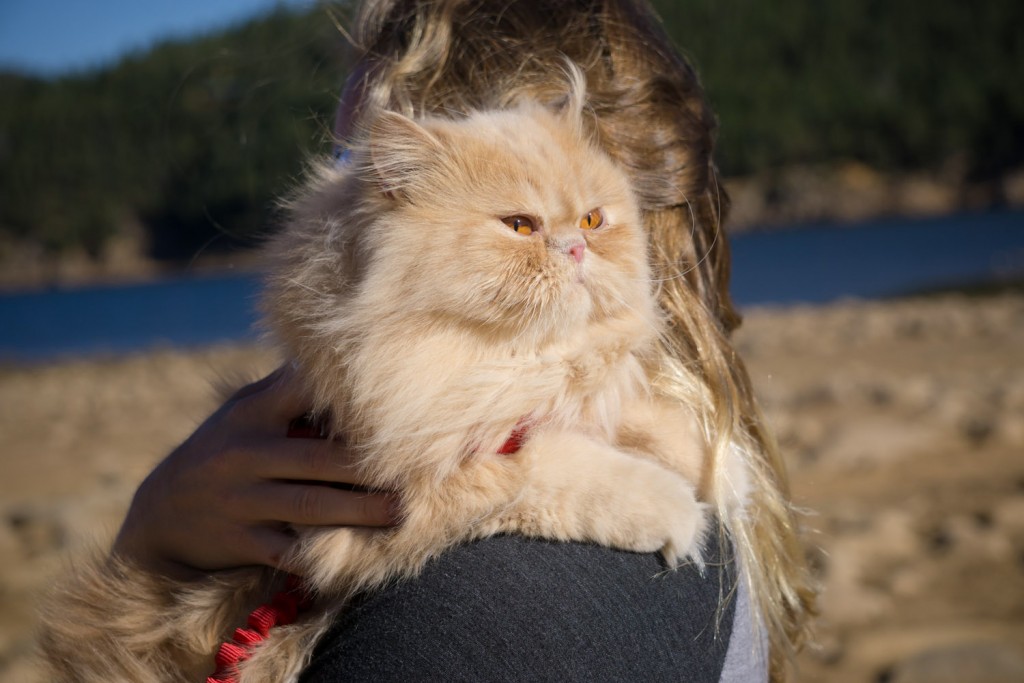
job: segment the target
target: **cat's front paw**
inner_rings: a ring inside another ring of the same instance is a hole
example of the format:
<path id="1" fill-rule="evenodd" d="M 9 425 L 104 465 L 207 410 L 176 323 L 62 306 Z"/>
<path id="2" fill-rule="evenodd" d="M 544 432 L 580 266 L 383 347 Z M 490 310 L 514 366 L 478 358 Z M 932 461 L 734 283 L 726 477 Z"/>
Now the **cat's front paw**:
<path id="1" fill-rule="evenodd" d="M 642 552 L 660 552 L 669 566 L 674 568 L 686 560 L 702 563 L 701 546 L 707 526 L 708 506 L 697 501 L 693 486 L 674 473 L 655 468 L 661 471 L 641 482 L 630 482 L 638 488 L 632 489 L 643 494 L 624 502 L 632 508 L 622 511 L 622 524 L 615 544 L 626 549 Z"/>
<path id="2" fill-rule="evenodd" d="M 529 467 L 529 484 L 515 503 L 489 531 L 506 531 L 563 540 L 585 541 L 634 552 L 661 552 L 671 568 L 688 559 L 701 562 L 700 548 L 707 522 L 707 506 L 697 501 L 694 485 L 680 474 L 656 462 L 629 454 L 575 432 L 539 430 L 524 447 L 524 461 Z"/>

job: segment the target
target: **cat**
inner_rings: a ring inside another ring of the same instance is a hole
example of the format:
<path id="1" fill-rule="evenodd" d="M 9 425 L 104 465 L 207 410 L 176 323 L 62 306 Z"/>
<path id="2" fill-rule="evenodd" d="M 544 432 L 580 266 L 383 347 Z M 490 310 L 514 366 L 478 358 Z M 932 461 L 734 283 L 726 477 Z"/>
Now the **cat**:
<path id="1" fill-rule="evenodd" d="M 262 298 L 267 326 L 307 382 L 316 413 L 359 454 L 362 478 L 370 488 L 400 492 L 403 520 L 389 531 L 354 528 L 299 529 L 300 544 L 289 562 L 317 602 L 296 624 L 278 629 L 238 669 L 241 682 L 294 680 L 346 598 L 394 578 L 410 576 L 451 545 L 500 533 L 596 543 L 637 552 L 661 552 L 670 568 L 689 558 L 699 562 L 709 494 L 706 439 L 690 410 L 653 390 L 659 336 L 666 333 L 649 267 L 645 229 L 627 177 L 593 142 L 585 124 L 582 86 L 558 109 L 527 101 L 507 109 L 480 111 L 459 119 L 419 118 L 381 111 L 342 163 L 323 163 L 288 205 L 290 221 L 269 247 L 272 269 Z M 247 609 L 280 586 L 280 576 L 268 570 L 243 570 L 188 587 L 136 576 L 122 565 L 114 610 L 160 610 L 161 628 L 149 638 L 141 634 L 107 659 L 130 658 L 123 671 L 149 672 L 153 680 L 200 678 L 218 641 L 244 622 Z M 78 680 L 117 679 L 120 668 L 87 675 L 83 664 Z"/>

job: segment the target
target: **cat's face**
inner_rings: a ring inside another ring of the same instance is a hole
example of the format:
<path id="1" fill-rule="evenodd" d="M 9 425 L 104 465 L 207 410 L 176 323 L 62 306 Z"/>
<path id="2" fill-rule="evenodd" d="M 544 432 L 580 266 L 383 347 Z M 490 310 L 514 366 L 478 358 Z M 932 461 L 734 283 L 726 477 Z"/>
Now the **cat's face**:
<path id="1" fill-rule="evenodd" d="M 432 120 L 416 123 L 395 114 L 384 115 L 372 129 L 362 169 L 374 178 L 368 187 L 384 198 L 365 238 L 369 259 L 364 286 L 387 289 L 390 301 L 411 314 L 426 313 L 536 345 L 582 328 L 589 322 L 621 314 L 627 308 L 646 310 L 652 300 L 644 234 L 629 182 L 610 160 L 585 141 L 571 114 L 554 114 L 536 105 L 507 111 L 480 113 L 460 121 Z"/>

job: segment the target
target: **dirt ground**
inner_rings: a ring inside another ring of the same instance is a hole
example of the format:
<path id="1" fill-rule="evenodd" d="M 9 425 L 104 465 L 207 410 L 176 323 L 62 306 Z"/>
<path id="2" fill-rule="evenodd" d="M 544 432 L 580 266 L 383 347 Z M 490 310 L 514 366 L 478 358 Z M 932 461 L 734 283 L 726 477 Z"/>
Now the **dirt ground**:
<path id="1" fill-rule="evenodd" d="M 825 307 L 750 311 L 736 340 L 790 463 L 794 498 L 806 511 L 806 543 L 822 586 L 816 645 L 799 655 L 797 681 L 887 683 L 1024 681 L 1024 295 L 1014 294 L 984 298 L 947 297 L 879 303 L 846 303 Z M 139 356 L 0 369 L 0 682 L 25 683 L 42 680 L 32 658 L 34 612 L 40 593 L 82 546 L 107 543 L 142 476 L 216 405 L 210 381 L 219 375 L 256 375 L 274 366 L 271 354 L 255 348 L 221 348 L 195 352 L 161 351 Z"/>

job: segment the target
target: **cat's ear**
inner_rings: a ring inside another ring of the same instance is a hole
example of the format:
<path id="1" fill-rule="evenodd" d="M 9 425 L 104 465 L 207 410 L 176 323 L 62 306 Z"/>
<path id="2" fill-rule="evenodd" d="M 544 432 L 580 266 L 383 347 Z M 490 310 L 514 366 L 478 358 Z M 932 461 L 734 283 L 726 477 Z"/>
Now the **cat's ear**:
<path id="1" fill-rule="evenodd" d="M 417 189 L 426 186 L 425 182 L 444 154 L 445 148 L 439 139 L 414 121 L 398 113 L 383 110 L 371 124 L 369 130 L 369 156 L 370 170 L 382 193 L 395 197 L 409 198 L 415 194 Z"/>

